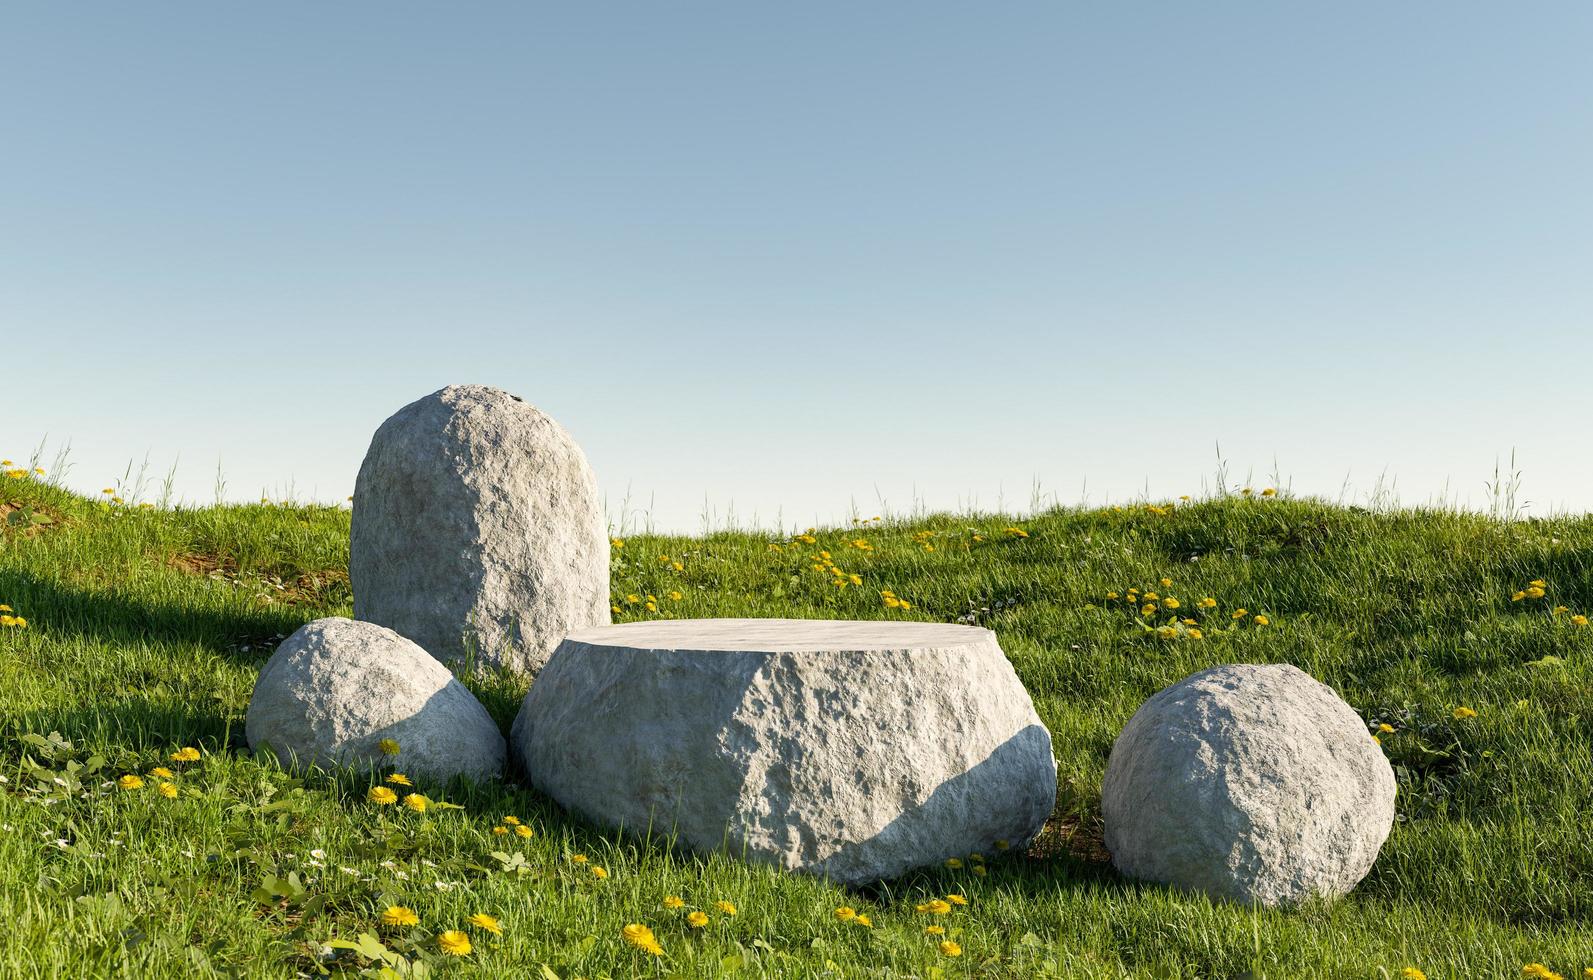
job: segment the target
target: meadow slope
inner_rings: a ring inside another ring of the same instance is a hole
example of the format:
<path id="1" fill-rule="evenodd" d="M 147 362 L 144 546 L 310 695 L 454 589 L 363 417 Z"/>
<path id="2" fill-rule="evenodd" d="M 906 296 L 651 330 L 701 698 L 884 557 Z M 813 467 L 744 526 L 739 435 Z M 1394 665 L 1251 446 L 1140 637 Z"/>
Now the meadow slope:
<path id="1" fill-rule="evenodd" d="M 379 966 L 447 977 L 1395 977 L 1411 966 L 1434 978 L 1518 977 L 1530 962 L 1578 979 L 1593 963 L 1593 634 L 1581 616 L 1593 613 L 1593 517 L 1509 522 L 1442 511 L 1377 512 L 1257 495 L 1149 506 L 879 521 L 797 535 L 629 536 L 612 547 L 615 619 L 700 616 L 880 618 L 975 622 L 995 630 L 1054 738 L 1061 794 L 1049 830 L 1028 853 L 991 854 L 858 893 L 730 860 L 677 854 L 662 840 L 619 839 L 569 817 L 519 783 L 415 787 L 435 802 L 425 813 L 366 801 L 371 781 L 346 774 L 291 774 L 245 748 L 241 724 L 255 675 L 279 638 L 317 616 L 350 615 L 346 508 L 274 504 L 167 510 L 75 496 L 30 475 L 0 480 L 0 601 L 27 624 L 0 627 L 0 977 L 379 976 Z M 1113 737 L 1145 697 L 1209 664 L 1293 662 L 1334 687 L 1374 727 L 1400 775 L 1399 820 L 1372 873 L 1347 900 L 1286 911 L 1255 911 L 1127 881 L 1114 874 L 1100 845 L 1099 786 Z M 506 729 L 524 688 L 499 677 L 469 682 Z M 654 957 L 622 939 L 626 923 L 648 924 L 664 953 Z M 472 951 L 450 956 L 436 940 L 447 929 L 465 933 Z M 969 900 L 941 916 L 916 907 L 952 892 Z M 413 909 L 417 924 L 382 924 L 390 905 Z M 468 920 L 480 912 L 501 921 L 501 936 Z M 869 918 L 869 927 L 835 915 L 844 906 Z"/>

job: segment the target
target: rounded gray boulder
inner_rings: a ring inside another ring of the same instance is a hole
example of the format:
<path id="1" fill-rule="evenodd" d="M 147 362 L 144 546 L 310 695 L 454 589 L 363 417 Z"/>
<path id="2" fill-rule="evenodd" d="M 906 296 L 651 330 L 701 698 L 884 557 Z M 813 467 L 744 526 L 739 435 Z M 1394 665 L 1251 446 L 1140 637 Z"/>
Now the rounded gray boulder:
<path id="1" fill-rule="evenodd" d="M 460 773 L 478 780 L 500 777 L 506 759 L 505 739 L 484 707 L 442 664 L 395 631 L 373 624 L 335 617 L 316 620 L 300 628 L 280 645 L 259 674 L 246 717 L 246 739 L 253 750 L 267 746 L 286 762 L 301 765 L 372 767 L 386 763 L 407 774 L 445 780 Z M 390 758 L 379 747 L 384 738 L 398 743 L 400 753 Z"/>
<path id="2" fill-rule="evenodd" d="M 639 834 L 672 835 L 690 849 L 726 852 L 855 885 L 896 876 L 917 867 L 1026 842 L 1037 834 L 1055 806 L 1056 772 L 1050 736 L 990 630 L 931 623 L 724 619 L 639 622 L 575 632 L 563 643 L 531 687 L 511 734 L 512 748 L 537 789 L 597 822 Z"/>
<path id="3" fill-rule="evenodd" d="M 1237 664 L 1204 670 L 1155 694 L 1135 713 L 1112 747 L 1103 787 L 1105 843 L 1117 868 L 1126 875 L 1206 893 L 1210 896 L 1271 906 L 1346 895 L 1370 870 L 1394 820 L 1396 780 L 1390 765 L 1359 716 L 1328 687 L 1292 665 Z"/>
<path id="4" fill-rule="evenodd" d="M 450 386 L 401 408 L 378 428 L 357 476 L 348 563 L 356 618 L 394 628 L 446 663 L 471 655 L 476 665 L 535 673 L 568 631 L 610 622 L 608 538 L 598 487 L 584 454 L 562 426 L 517 396 L 489 386 Z"/>

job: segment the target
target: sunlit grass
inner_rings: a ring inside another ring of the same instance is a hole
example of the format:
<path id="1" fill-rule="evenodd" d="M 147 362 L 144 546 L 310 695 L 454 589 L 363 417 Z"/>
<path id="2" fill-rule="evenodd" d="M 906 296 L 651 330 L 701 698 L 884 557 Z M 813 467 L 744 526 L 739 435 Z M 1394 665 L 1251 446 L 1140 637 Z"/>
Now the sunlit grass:
<path id="1" fill-rule="evenodd" d="M 1261 495 L 1118 508 L 865 522 L 795 535 L 623 536 L 612 547 L 614 617 L 784 616 L 972 622 L 994 628 L 1054 737 L 1061 787 L 1053 826 L 1029 854 L 991 854 L 862 892 L 668 847 L 664 827 L 640 840 L 597 831 L 518 784 L 393 787 L 394 803 L 367 800 L 379 775 L 287 774 L 244 748 L 241 723 L 256 672 L 281 636 L 319 615 L 349 615 L 346 508 L 269 504 L 176 510 L 75 497 L 25 473 L 1 479 L 0 601 L 27 624 L 0 629 L 0 912 L 0 976 L 281 976 L 375 970 L 384 955 L 429 965 L 440 976 L 743 976 L 1388 977 L 1411 965 L 1434 977 L 1516 977 L 1532 961 L 1574 978 L 1593 961 L 1593 633 L 1593 523 L 1588 517 L 1509 522 L 1446 511 L 1375 512 Z M 1100 852 L 1099 786 L 1112 739 L 1141 701 L 1157 689 L 1209 664 L 1292 661 L 1336 688 L 1366 719 L 1401 772 L 1400 821 L 1368 879 L 1343 902 L 1294 910 L 1254 911 L 1119 879 Z M 524 687 L 499 678 L 469 681 L 506 729 Z M 944 912 L 917 910 L 954 893 L 969 900 Z M 663 955 L 647 950 L 629 924 L 645 926 Z M 401 804 L 410 792 L 432 800 L 424 814 Z M 199 760 L 172 760 L 184 745 L 200 750 Z"/>

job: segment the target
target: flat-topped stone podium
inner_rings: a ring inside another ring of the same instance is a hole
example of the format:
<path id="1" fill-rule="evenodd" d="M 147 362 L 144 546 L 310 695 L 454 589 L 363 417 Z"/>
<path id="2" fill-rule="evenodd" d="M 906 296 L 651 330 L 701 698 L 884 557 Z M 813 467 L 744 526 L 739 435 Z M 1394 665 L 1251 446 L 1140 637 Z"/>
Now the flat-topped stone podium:
<path id="1" fill-rule="evenodd" d="M 1055 806 L 1056 776 L 1051 740 L 993 633 L 982 628 L 914 622 L 723 619 L 648 621 L 572 632 L 552 655 L 525 699 L 511 735 L 511 748 L 534 784 L 564 806 L 602 824 L 667 837 L 700 851 L 718 850 L 853 884 L 891 878 L 913 868 L 996 848 L 998 840 L 1019 847 L 1037 834 Z"/>

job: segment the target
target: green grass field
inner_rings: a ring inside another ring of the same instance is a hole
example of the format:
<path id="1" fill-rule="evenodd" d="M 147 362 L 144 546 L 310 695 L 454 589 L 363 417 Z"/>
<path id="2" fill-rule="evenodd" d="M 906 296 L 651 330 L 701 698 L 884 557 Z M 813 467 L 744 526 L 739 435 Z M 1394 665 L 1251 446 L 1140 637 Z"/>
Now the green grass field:
<path id="1" fill-rule="evenodd" d="M 878 521 L 803 535 L 628 536 L 612 549 L 616 619 L 726 615 L 975 621 L 995 630 L 1053 735 L 1061 789 L 1053 823 L 1029 853 L 991 854 L 863 892 L 597 831 L 517 783 L 418 787 L 438 804 L 423 813 L 366 802 L 370 781 L 346 774 L 291 774 L 247 752 L 241 724 L 256 673 L 280 637 L 315 617 L 350 614 L 346 508 L 275 505 L 166 510 L 77 497 L 31 476 L 0 480 L 0 600 L 27 624 L 0 627 L 0 977 L 414 976 L 547 977 L 1397 977 L 1409 966 L 1432 978 L 1520 977 L 1528 963 L 1580 979 L 1593 960 L 1593 629 L 1576 617 L 1593 613 L 1593 517 L 1509 522 L 1442 511 L 1376 512 L 1256 495 L 1154 506 Z M 1372 873 L 1345 901 L 1290 910 L 1251 910 L 1127 881 L 1115 874 L 1100 847 L 1099 788 L 1112 739 L 1140 703 L 1160 687 L 1213 663 L 1291 661 L 1336 688 L 1369 722 L 1394 728 L 1380 740 L 1400 775 L 1399 820 Z M 524 689 L 504 680 L 470 683 L 506 730 Z M 649 925 L 664 953 L 653 957 L 621 938 L 625 924 Z M 1178 597 L 1179 609 L 1141 616 L 1143 592 Z M 472 951 L 449 956 L 436 938 L 447 929 L 466 933 Z M 942 916 L 915 907 L 951 892 L 969 899 Z M 418 925 L 382 925 L 388 906 L 412 908 Z M 468 922 L 479 912 L 501 920 L 501 937 Z M 512 814 L 533 834 L 495 833 Z M 871 927 L 835 916 L 844 905 L 870 918 Z M 199 761 L 170 761 L 183 746 L 198 748 Z"/>

